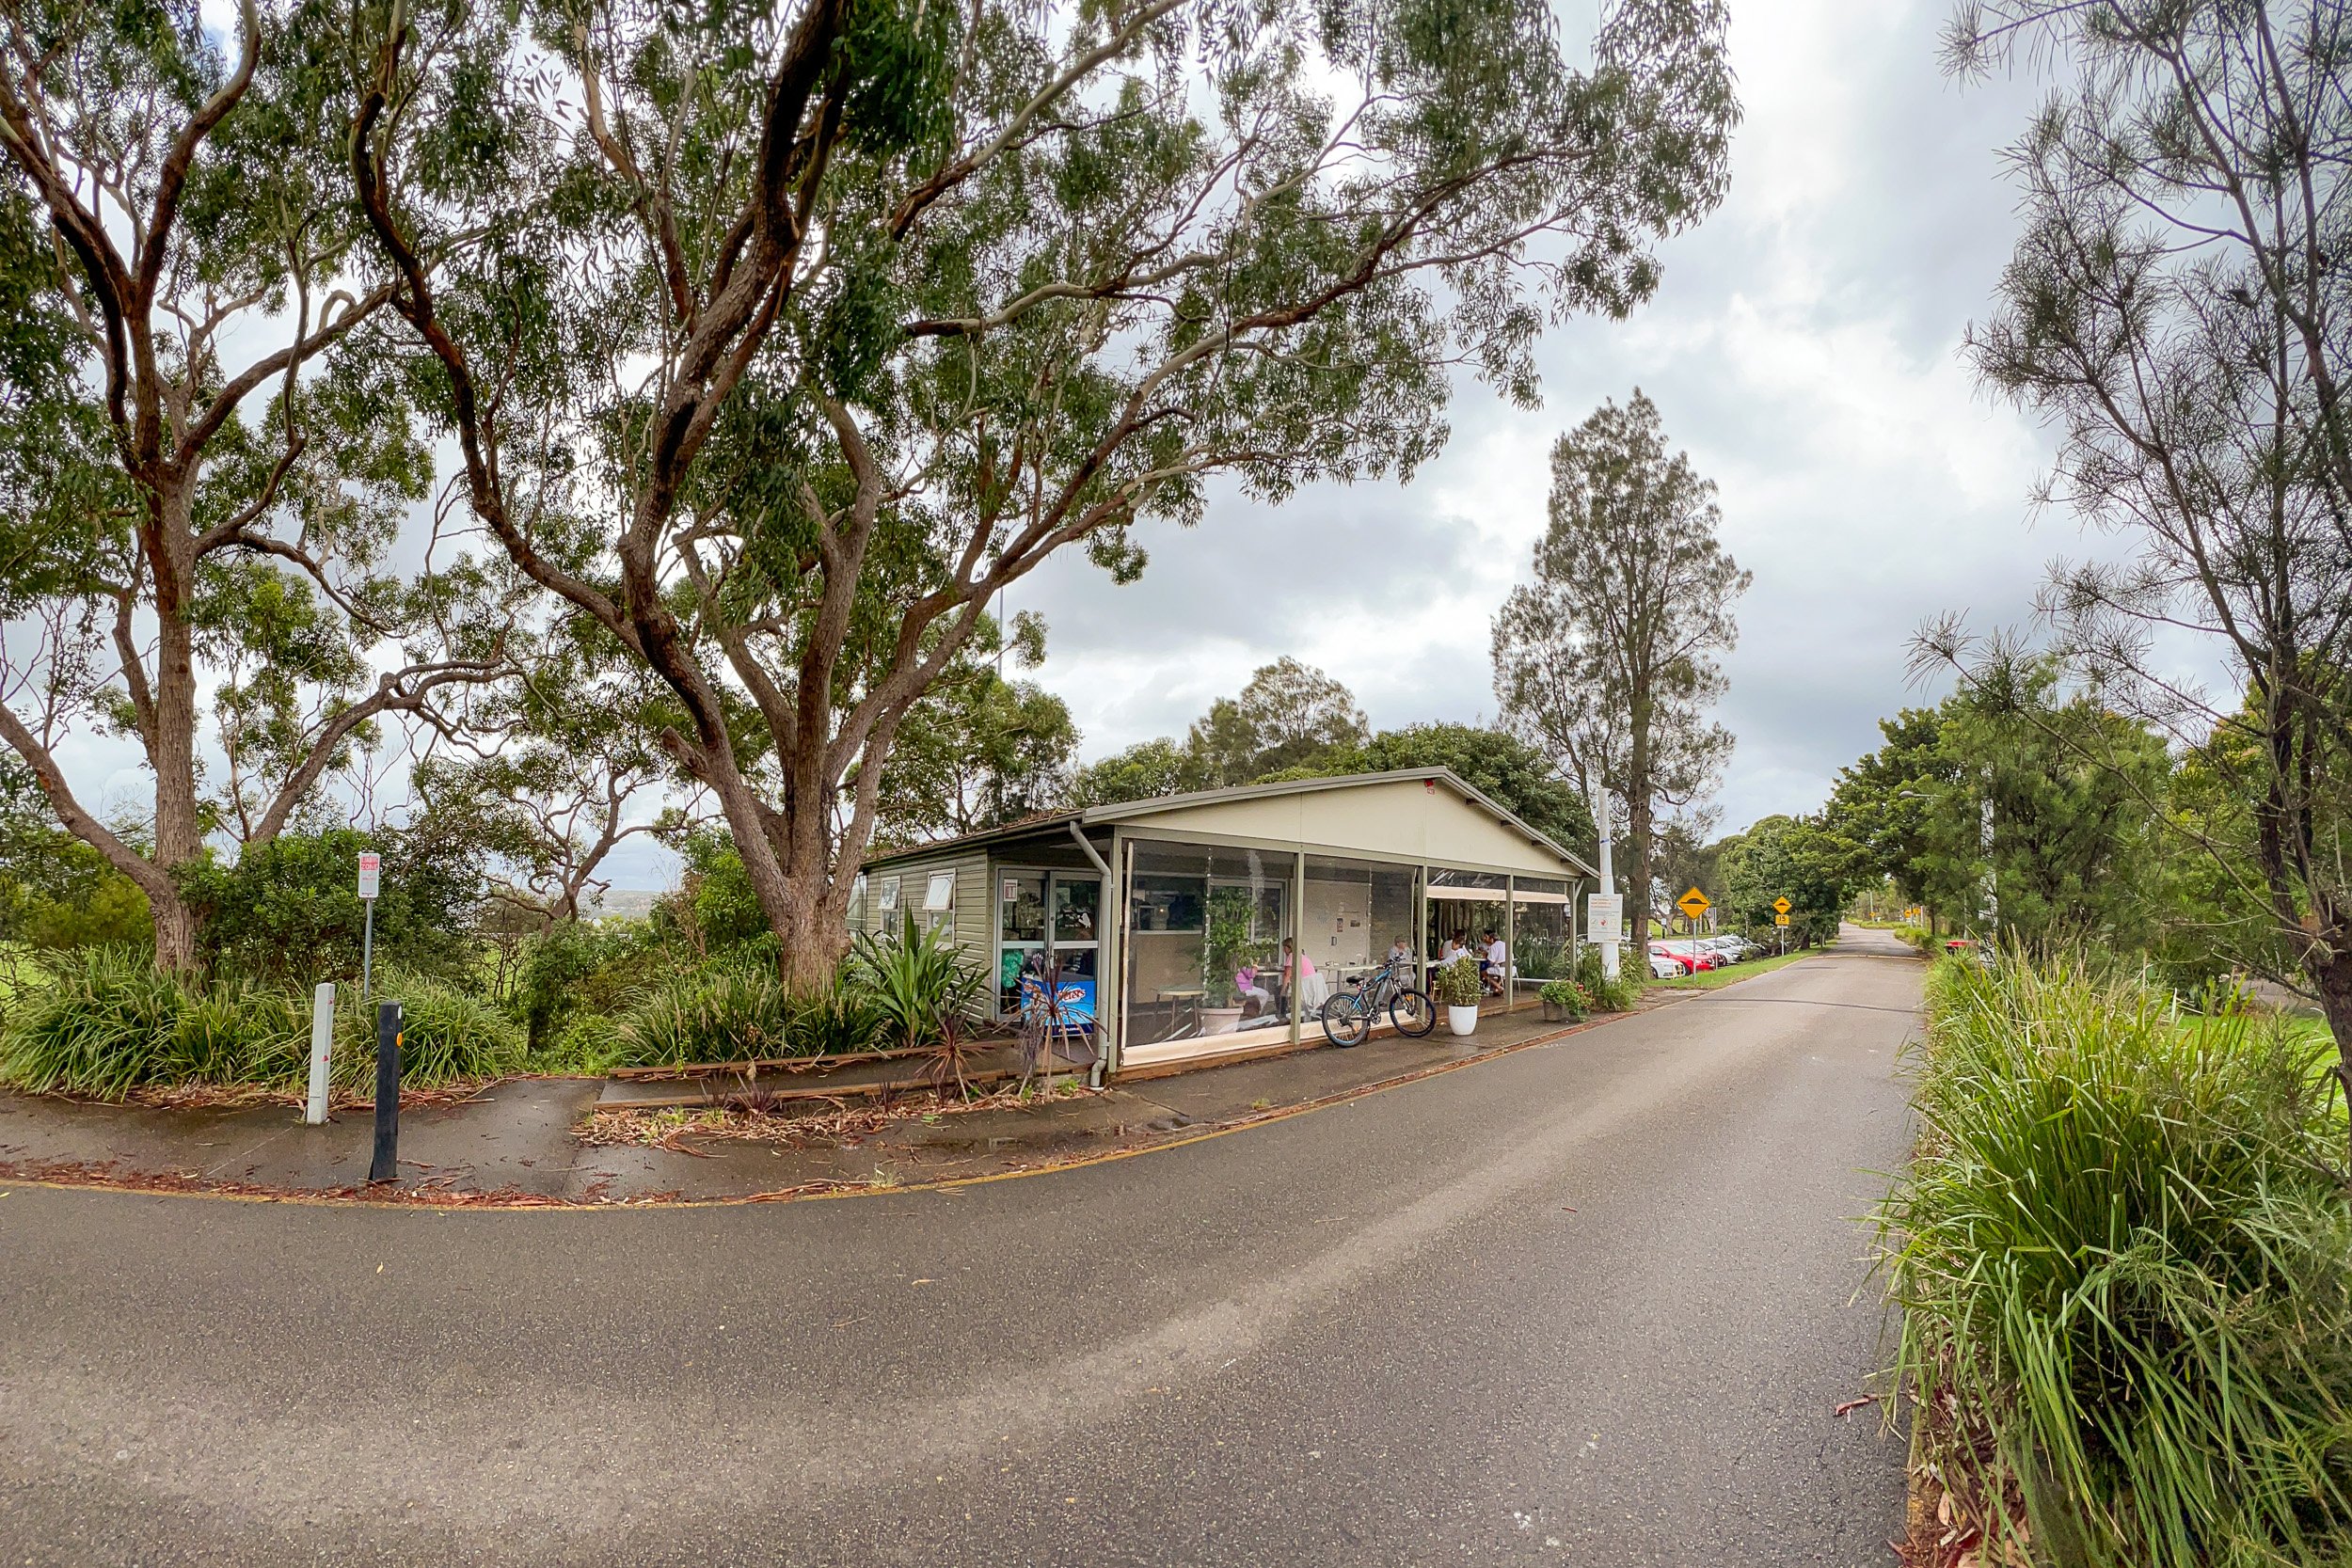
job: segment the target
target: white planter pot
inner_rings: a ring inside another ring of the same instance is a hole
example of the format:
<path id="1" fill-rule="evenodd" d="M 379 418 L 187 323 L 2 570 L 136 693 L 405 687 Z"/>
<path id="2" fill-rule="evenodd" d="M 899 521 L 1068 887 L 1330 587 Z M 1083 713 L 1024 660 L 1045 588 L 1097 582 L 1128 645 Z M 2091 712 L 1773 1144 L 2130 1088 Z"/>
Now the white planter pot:
<path id="1" fill-rule="evenodd" d="M 1448 1025 L 1451 1033 L 1455 1036 L 1469 1036 L 1474 1031 L 1479 1016 L 1479 1008 L 1475 1006 L 1462 1006 L 1450 1005 L 1446 1007 Z"/>

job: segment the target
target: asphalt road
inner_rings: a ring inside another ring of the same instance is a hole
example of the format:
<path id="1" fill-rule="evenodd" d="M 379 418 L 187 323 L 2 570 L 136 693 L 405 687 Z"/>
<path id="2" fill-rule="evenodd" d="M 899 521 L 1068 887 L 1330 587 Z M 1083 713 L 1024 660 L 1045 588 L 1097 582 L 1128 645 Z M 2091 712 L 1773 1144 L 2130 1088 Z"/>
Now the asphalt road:
<path id="1" fill-rule="evenodd" d="M 979 1564 L 1886 1563 L 1901 1509 L 1901 1449 L 1868 1410 L 1835 1419 L 1884 1354 L 1858 1224 L 1908 1146 L 1895 1053 L 1915 1022 L 1916 965 L 1846 952 L 1543 1046 L 1342 1105 L 1144 1157 L 959 1191 L 689 1211 L 441 1212 L 12 1188 L 0 1204 L 0 1564 L 544 1563 Z"/>

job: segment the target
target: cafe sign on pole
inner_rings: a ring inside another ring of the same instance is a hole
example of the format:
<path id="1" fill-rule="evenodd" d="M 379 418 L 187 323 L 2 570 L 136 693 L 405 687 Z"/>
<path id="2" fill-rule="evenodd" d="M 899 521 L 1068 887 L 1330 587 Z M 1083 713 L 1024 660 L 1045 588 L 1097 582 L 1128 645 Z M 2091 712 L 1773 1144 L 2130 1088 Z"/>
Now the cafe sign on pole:
<path id="1" fill-rule="evenodd" d="M 1625 940 L 1623 923 L 1623 898 L 1621 895 L 1593 894 L 1587 897 L 1587 940 L 1596 943 L 1619 943 Z"/>
<path id="2" fill-rule="evenodd" d="M 363 852 L 358 857 L 358 889 L 363 903 L 363 950 L 362 998 L 364 1003 L 370 995 L 372 974 L 373 905 L 379 895 L 381 857 L 377 852 Z"/>

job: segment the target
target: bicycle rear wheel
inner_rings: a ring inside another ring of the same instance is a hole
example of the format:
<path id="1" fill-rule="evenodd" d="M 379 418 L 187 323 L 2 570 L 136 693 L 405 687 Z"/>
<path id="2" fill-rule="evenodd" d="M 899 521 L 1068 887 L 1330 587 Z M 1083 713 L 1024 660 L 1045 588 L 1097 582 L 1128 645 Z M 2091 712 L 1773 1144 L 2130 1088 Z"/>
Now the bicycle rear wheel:
<path id="1" fill-rule="evenodd" d="M 1353 995 L 1340 995 L 1329 998 L 1319 1011 L 1324 1033 L 1331 1044 L 1341 1048 L 1352 1048 L 1360 1044 L 1368 1036 L 1371 1021 L 1370 1015 Z"/>
<path id="2" fill-rule="evenodd" d="M 1418 1038 L 1427 1036 L 1435 1025 L 1436 1009 L 1429 997 L 1420 990 L 1408 988 L 1399 991 L 1390 1004 L 1390 1017 L 1397 1032 L 1402 1036 Z"/>

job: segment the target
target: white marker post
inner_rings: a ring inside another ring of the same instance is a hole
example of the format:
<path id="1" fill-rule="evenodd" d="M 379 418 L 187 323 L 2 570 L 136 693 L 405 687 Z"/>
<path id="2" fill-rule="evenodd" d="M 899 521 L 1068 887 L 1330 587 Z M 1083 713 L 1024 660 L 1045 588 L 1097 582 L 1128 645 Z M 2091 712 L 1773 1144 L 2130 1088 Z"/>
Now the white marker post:
<path id="1" fill-rule="evenodd" d="M 324 1125 L 327 1117 L 330 1058 L 334 1015 L 335 984 L 323 981 L 315 988 L 308 1096 L 304 1121 L 309 1125 Z"/>
<path id="2" fill-rule="evenodd" d="M 364 903 L 362 999 L 365 1004 L 371 993 L 373 904 L 378 895 L 380 881 L 380 854 L 373 852 L 364 852 L 358 856 L 358 895 Z"/>

